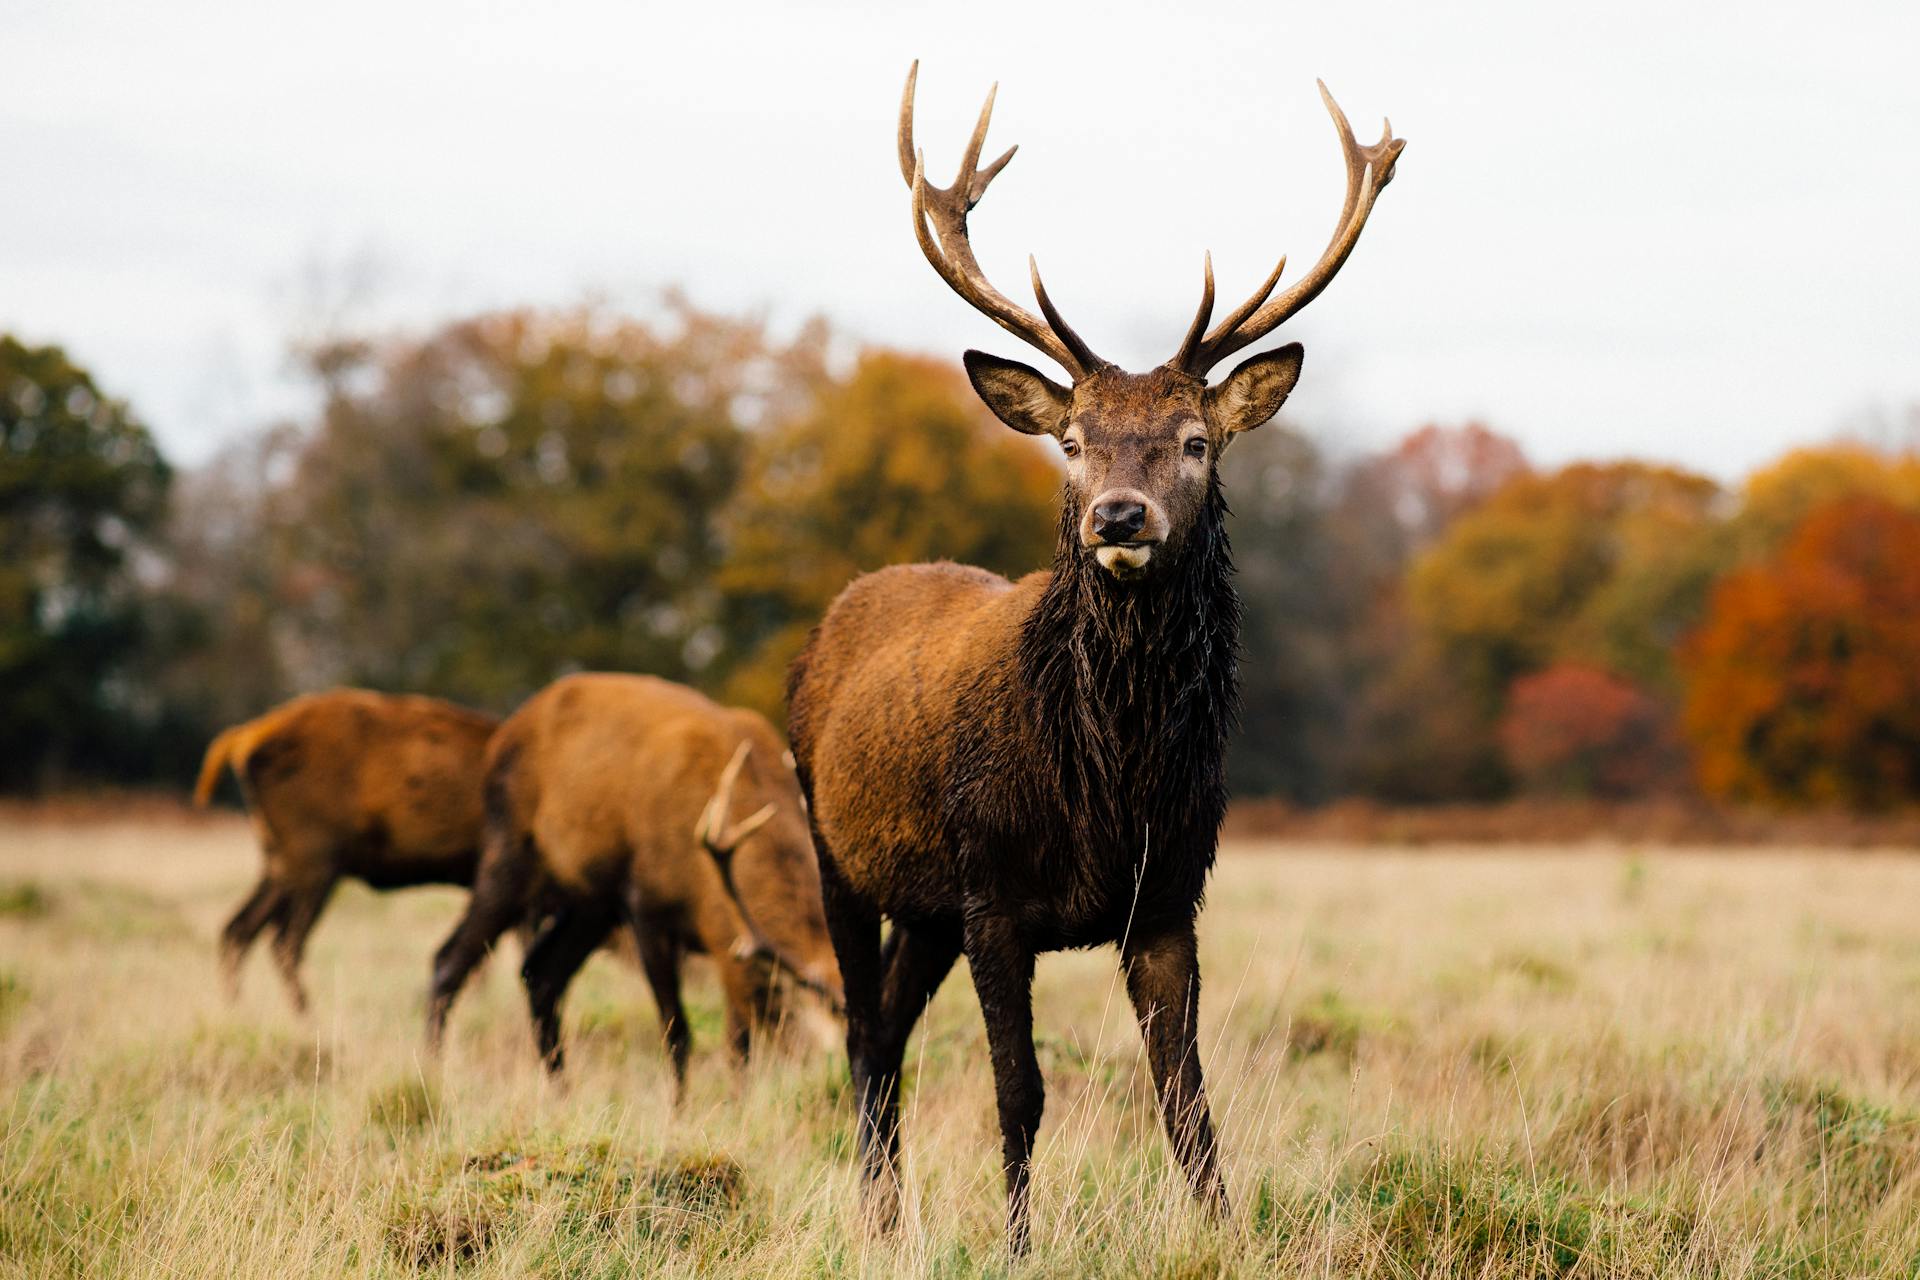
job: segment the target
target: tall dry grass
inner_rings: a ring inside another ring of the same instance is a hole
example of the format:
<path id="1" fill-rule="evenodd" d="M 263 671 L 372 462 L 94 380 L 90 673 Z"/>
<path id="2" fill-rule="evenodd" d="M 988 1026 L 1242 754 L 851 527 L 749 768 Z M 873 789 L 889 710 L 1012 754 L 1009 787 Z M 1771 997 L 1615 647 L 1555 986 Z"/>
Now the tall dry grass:
<path id="1" fill-rule="evenodd" d="M 1206 1057 L 1236 1208 L 1224 1225 L 1192 1212 L 1171 1173 L 1129 1011 L 1107 951 L 1044 958 L 1035 999 L 1049 1098 L 1035 1181 L 1035 1251 L 1019 1275 L 1900 1276 L 1920 1269 L 1920 861 L 1863 854 L 1480 851 L 1361 853 L 1299 847 L 1229 851 L 1204 916 Z M 242 1002 L 229 1008 L 216 991 L 211 940 L 255 869 L 242 826 L 13 823 L 0 840 L 0 1276 L 970 1275 L 1003 1273 L 997 1145 L 981 1029 L 964 974 L 947 983 L 912 1047 L 906 1108 L 908 1213 L 897 1237 L 872 1238 L 854 1211 L 850 1112 L 840 1056 L 789 1048 L 736 1072 L 720 1047 L 721 1008 L 705 974 L 691 984 L 697 1050 L 689 1095 L 676 1110 L 639 977 L 605 955 L 590 963 L 568 1002 L 571 1081 L 556 1088 L 537 1072 L 511 963 L 494 963 L 459 1006 L 443 1067 L 418 1057 L 426 960 L 459 909 L 458 893 L 342 891 L 309 956 L 316 1015 L 304 1024 L 289 1012 L 264 956 L 249 965 Z"/>

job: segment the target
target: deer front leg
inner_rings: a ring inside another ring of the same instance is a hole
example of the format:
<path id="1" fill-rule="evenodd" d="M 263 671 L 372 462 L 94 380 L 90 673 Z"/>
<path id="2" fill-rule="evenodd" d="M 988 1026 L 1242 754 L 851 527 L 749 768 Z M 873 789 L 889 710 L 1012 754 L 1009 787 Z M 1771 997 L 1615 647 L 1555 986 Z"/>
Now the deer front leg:
<path id="1" fill-rule="evenodd" d="M 1003 1166 L 1007 1197 L 1006 1231 L 1009 1251 L 1016 1256 L 1026 1253 L 1029 1239 L 1028 1200 L 1032 1148 L 1044 1111 L 1044 1084 L 1033 1045 L 1031 994 L 1035 954 L 1007 917 L 981 905 L 969 903 L 964 924 L 964 948 L 985 1022 L 995 1085 L 998 1117 L 1003 1139 Z"/>
<path id="2" fill-rule="evenodd" d="M 856 1109 L 856 1139 L 862 1171 L 862 1202 L 870 1224 L 887 1232 L 897 1226 L 900 1198 L 900 1175 L 896 1158 L 898 1126 L 898 1074 L 886 1071 L 882 1046 L 880 912 L 844 881 L 829 849 L 816 830 L 825 919 L 845 987 L 849 1069 Z"/>
<path id="3" fill-rule="evenodd" d="M 1224 1216 L 1230 1207 L 1219 1168 L 1197 1046 L 1197 1018 L 1200 984 L 1194 928 L 1190 921 L 1170 929 L 1127 940 L 1122 956 L 1128 991 L 1140 1024 L 1164 1122 L 1175 1156 L 1185 1173 L 1194 1197 Z"/>

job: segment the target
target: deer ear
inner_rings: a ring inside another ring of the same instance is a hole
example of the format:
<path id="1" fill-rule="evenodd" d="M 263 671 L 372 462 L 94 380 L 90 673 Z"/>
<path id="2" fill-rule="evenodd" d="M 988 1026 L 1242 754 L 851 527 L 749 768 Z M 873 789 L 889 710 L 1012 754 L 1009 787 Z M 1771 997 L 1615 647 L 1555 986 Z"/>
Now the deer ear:
<path id="1" fill-rule="evenodd" d="M 1057 435 L 1064 428 L 1071 403 L 1071 390 L 1055 383 L 1036 370 L 1024 364 L 975 350 L 967 350 L 962 359 L 974 390 L 1001 421 L 1016 430 L 1029 435 Z"/>
<path id="2" fill-rule="evenodd" d="M 1206 390 L 1205 397 L 1209 418 L 1228 433 L 1245 431 L 1261 425 L 1274 416 L 1293 389 L 1302 368 L 1304 348 L 1295 343 L 1251 357 L 1236 367 L 1222 383 Z"/>

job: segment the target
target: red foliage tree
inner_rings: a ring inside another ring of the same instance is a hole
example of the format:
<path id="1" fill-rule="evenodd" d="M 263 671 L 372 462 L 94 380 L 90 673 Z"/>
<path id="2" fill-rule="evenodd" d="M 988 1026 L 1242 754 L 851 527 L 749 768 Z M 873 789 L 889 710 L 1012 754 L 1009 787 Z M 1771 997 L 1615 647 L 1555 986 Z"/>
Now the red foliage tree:
<path id="1" fill-rule="evenodd" d="M 1686 684 L 1684 727 L 1695 749 L 1701 783 L 1712 795 L 1782 804 L 1882 807 L 1914 799 L 1920 791 L 1920 517 L 1878 498 L 1855 495 L 1813 509 L 1774 558 L 1728 577 L 1715 591 L 1706 620 L 1682 649 Z"/>
<path id="2" fill-rule="evenodd" d="M 1630 683 L 1594 666 L 1565 662 L 1514 681 L 1498 732 L 1510 771 L 1530 790 L 1624 798 L 1674 786 L 1682 771 L 1661 704 Z"/>
<path id="3" fill-rule="evenodd" d="M 1346 477 L 1337 505 L 1339 515 L 1378 557 L 1397 567 L 1437 539 L 1455 519 L 1479 505 L 1514 478 L 1530 470 L 1519 444 L 1477 422 L 1453 428 L 1430 424 L 1410 433 L 1391 449 L 1361 460 Z"/>

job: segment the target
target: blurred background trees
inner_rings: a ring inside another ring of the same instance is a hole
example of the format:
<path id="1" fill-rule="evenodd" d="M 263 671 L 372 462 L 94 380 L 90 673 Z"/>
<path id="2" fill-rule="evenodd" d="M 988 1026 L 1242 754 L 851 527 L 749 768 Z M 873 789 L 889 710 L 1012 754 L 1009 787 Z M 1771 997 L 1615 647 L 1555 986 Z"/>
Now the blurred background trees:
<path id="1" fill-rule="evenodd" d="M 294 693 L 341 682 L 429 692 L 503 712 L 555 676 L 587 667 L 654 672 L 780 717 L 785 668 L 832 597 L 855 575 L 887 564 L 947 557 L 1014 576 L 1044 566 L 1055 542 L 1057 449 L 1005 430 L 978 403 L 953 360 L 878 349 L 848 352 L 819 321 L 786 336 L 670 298 L 643 318 L 600 307 L 479 314 L 412 336 L 321 333 L 296 349 L 316 405 L 176 477 L 135 415 L 59 351 L 0 338 L 0 789 L 186 779 L 209 733 Z M 1237 439 L 1223 467 L 1244 605 L 1244 726 L 1228 763 L 1235 793 L 1312 804 L 1354 795 L 1397 804 L 1492 800 L 1518 794 L 1618 800 L 1693 792 L 1740 803 L 1881 807 L 1913 802 L 1920 776 L 1920 461 L 1910 454 L 1841 443 L 1795 451 L 1730 490 L 1703 476 L 1635 461 L 1535 469 L 1512 441 L 1481 424 L 1427 425 L 1378 453 L 1333 454 L 1284 421 Z"/>
<path id="2" fill-rule="evenodd" d="M 1785 804 L 1887 809 L 1920 793 L 1920 547 L 1920 517 L 1870 493 L 1858 493 L 1818 505 L 1797 525 L 1777 554 L 1729 576 L 1715 590 L 1706 623 L 1689 641 L 1683 659 L 1688 675 L 1685 721 L 1697 749 L 1701 784 L 1714 796 Z"/>
<path id="3" fill-rule="evenodd" d="M 58 347 L 32 347 L 0 335 L 0 786 L 50 788 L 102 773 L 137 773 L 152 767 L 150 755 L 161 715 L 139 678 L 151 652 L 142 603 L 143 573 L 152 573 L 152 540 L 164 518 L 172 474 L 150 435 L 124 403 L 112 399 Z"/>
<path id="4" fill-rule="evenodd" d="M 834 597 L 854 576 L 894 563 L 942 559 L 974 564 L 1014 577 L 1044 565 L 1051 554 L 1060 471 L 1050 447 L 1006 429 L 984 408 L 954 361 L 870 350 L 841 378 L 824 380 L 800 413 L 772 425 L 756 439 L 753 461 L 727 524 L 728 553 L 714 586 L 723 602 L 723 631 L 730 643 L 729 673 L 718 687 L 722 696 L 782 721 L 786 668 Z"/>

